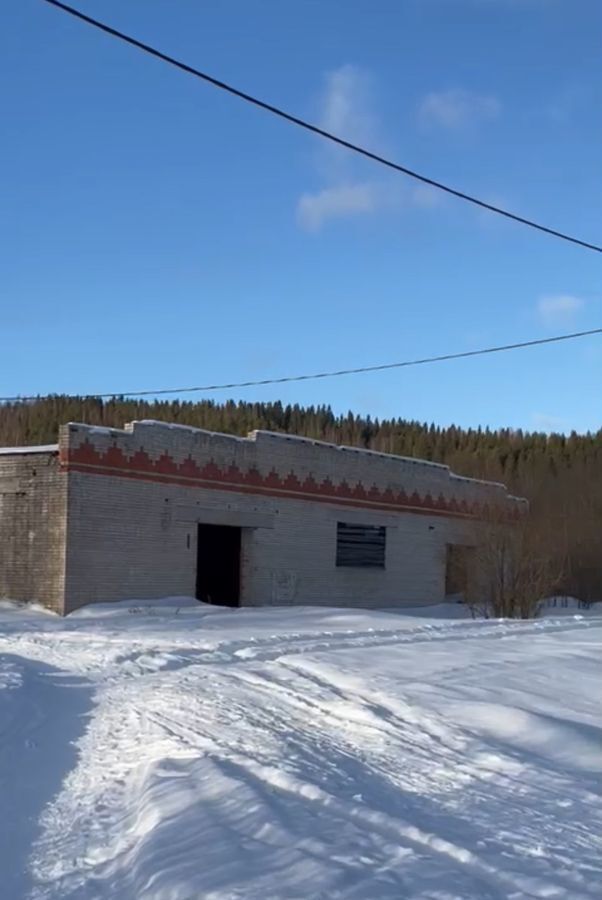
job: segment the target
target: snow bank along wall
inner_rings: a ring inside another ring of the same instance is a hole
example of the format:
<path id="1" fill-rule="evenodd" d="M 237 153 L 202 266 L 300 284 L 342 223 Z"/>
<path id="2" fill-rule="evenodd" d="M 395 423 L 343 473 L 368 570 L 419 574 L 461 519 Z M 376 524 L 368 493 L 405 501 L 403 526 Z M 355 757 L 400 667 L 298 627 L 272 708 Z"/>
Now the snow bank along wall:
<path id="1" fill-rule="evenodd" d="M 123 431 L 70 423 L 60 429 L 58 448 L 41 448 L 36 452 L 5 451 L 0 458 L 0 495 L 1 507 L 0 594 L 15 599 L 36 599 L 64 613 L 94 601 L 188 595 L 232 605 L 303 604 L 378 606 L 440 602 L 446 593 L 446 567 L 450 551 L 467 543 L 468 528 L 491 504 L 519 504 L 502 485 L 460 478 L 441 465 L 266 432 L 254 432 L 246 439 L 157 422 L 142 421 L 128 424 Z M 19 493 L 2 493 L 4 484 L 19 488 Z"/>

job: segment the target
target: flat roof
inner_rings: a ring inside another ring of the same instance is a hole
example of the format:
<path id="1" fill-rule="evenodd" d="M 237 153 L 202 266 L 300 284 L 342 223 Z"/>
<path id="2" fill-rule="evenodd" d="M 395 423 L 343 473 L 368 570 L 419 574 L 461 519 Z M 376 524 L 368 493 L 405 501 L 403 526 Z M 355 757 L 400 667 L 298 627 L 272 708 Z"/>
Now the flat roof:
<path id="1" fill-rule="evenodd" d="M 49 445 L 38 445 L 15 447 L 0 447 L 0 455 L 20 455 L 29 454 L 52 453 L 58 452 L 59 446 L 58 444 L 51 444 Z"/>

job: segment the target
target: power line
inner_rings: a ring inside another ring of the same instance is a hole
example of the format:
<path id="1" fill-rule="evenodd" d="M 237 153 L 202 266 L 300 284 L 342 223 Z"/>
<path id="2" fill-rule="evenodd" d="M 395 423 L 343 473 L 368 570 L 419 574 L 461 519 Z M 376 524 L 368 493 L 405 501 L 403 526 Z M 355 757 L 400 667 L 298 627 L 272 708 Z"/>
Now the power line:
<path id="1" fill-rule="evenodd" d="M 540 224 L 477 198 L 419 173 L 333 134 L 274 105 L 262 100 L 162 52 L 58 0 L 44 0 L 49 4 L 84 22 L 208 83 L 289 122 L 387 167 L 458 198 L 522 224 L 558 238 L 597 252 L 602 252 L 602 247 Z"/>
<path id="2" fill-rule="evenodd" d="M 191 393 L 196 392 L 203 393 L 231 389 L 236 389 L 305 381 L 329 378 L 417 366 L 472 357 L 570 340 L 602 333 L 602 327 L 596 329 L 475 350 L 466 351 L 392 363 L 307 374 L 262 379 L 200 386 L 151 390 L 117 391 L 82 395 L 87 399 L 109 399 L 117 397 L 136 397 Z M 33 395 L 26 396 L 0 397 L 0 403 L 33 401 L 41 398 Z"/>

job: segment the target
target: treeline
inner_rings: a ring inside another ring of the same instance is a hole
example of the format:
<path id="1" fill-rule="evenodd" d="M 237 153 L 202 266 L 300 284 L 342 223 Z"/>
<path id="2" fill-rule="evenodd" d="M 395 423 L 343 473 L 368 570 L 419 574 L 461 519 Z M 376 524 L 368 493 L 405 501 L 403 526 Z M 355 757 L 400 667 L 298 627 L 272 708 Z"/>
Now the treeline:
<path id="1" fill-rule="evenodd" d="M 531 502 L 533 526 L 544 531 L 549 545 L 566 560 L 566 575 L 558 590 L 566 590 L 585 599 L 602 598 L 602 431 L 580 435 L 532 433 L 519 430 L 446 427 L 400 419 L 379 420 L 353 414 L 335 415 L 329 406 L 305 407 L 275 403 L 156 401 L 149 402 L 124 398 L 102 400 L 57 396 L 28 402 L 9 403 L 0 407 L 0 446 L 55 443 L 59 424 L 72 421 L 116 427 L 135 419 L 156 419 L 240 435 L 255 429 L 267 429 L 445 463 L 460 474 L 505 482 L 512 492 L 526 496 Z"/>

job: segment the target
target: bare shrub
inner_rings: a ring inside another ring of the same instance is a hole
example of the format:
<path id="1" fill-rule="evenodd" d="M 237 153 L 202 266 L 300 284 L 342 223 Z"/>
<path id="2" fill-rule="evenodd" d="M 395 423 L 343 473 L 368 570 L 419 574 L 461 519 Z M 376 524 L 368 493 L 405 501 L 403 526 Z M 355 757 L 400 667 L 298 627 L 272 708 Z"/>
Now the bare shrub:
<path id="1" fill-rule="evenodd" d="M 540 612 L 545 599 L 554 594 L 564 575 L 565 567 L 565 558 L 551 542 L 544 523 L 539 523 L 526 514 L 510 521 L 506 515 L 496 512 L 475 526 L 473 569 L 467 592 L 467 602 L 473 614 L 490 618 L 517 618 L 526 619 L 536 617 Z"/>

